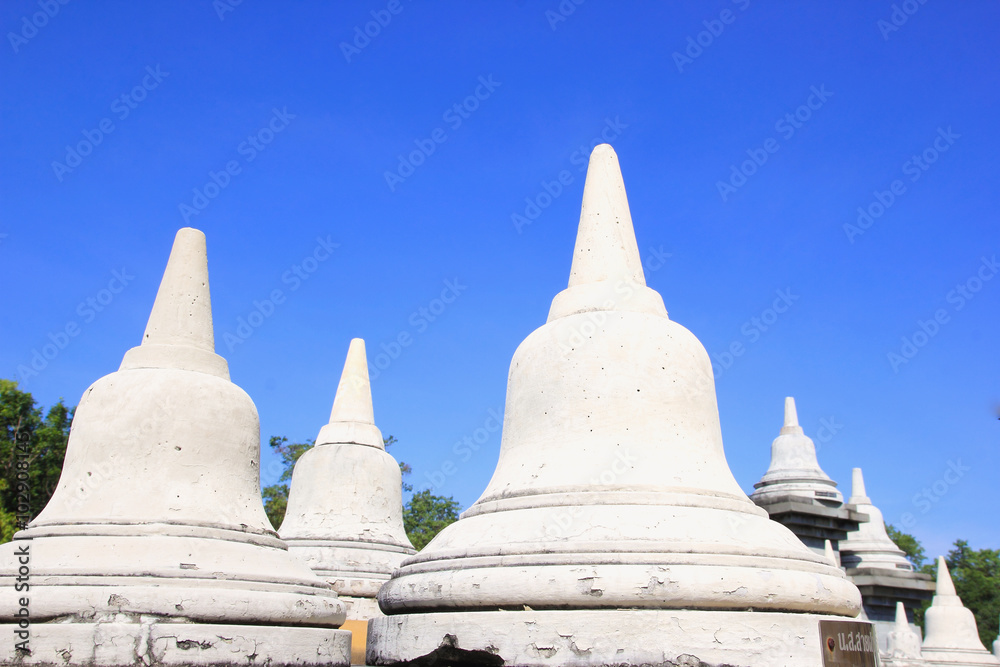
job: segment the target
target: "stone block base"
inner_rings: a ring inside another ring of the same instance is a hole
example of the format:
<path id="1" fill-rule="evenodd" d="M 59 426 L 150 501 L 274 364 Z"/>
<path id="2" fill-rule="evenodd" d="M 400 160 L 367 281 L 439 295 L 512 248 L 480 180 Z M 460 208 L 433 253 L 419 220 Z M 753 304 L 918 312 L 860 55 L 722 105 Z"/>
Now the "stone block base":
<path id="1" fill-rule="evenodd" d="M 0 623 L 0 665 L 51 667 L 148 667 L 152 666 L 221 667 L 256 665 L 305 667 L 322 665 L 326 667 L 345 667 L 350 664 L 351 633 L 345 630 L 322 628 L 202 624 L 151 619 L 139 622 L 112 621 L 92 623 L 70 622 L 32 623 L 28 629 L 30 654 L 22 654 L 15 648 L 17 625 Z"/>
<path id="2" fill-rule="evenodd" d="M 739 612 L 723 611 L 597 609 L 565 611 L 468 611 L 384 616 L 370 620 L 367 647 L 368 665 L 494 666 L 541 667 L 655 666 L 714 667 L 823 667 L 823 652 L 819 630 L 819 620 L 854 620 L 833 616 L 771 612 Z"/>

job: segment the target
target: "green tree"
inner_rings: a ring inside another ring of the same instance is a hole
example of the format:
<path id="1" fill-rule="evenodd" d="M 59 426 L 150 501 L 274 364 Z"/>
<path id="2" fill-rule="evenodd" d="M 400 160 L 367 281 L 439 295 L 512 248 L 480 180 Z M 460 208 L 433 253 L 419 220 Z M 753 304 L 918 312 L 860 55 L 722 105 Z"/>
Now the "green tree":
<path id="1" fill-rule="evenodd" d="M 14 532 L 35 516 L 45 507 L 56 487 L 60 476 L 71 424 L 75 408 L 66 408 L 61 399 L 44 414 L 30 393 L 19 390 L 15 381 L 0 379 L 0 543 L 10 541 Z M 21 480 L 28 492 L 27 512 L 18 517 L 18 472 L 28 477 Z"/>
<path id="2" fill-rule="evenodd" d="M 408 537 L 415 548 L 421 550 L 442 530 L 448 525 L 458 520 L 460 505 L 451 497 L 436 496 L 428 489 L 414 494 L 404 506 L 403 514 L 404 526 Z"/>
<path id="3" fill-rule="evenodd" d="M 918 540 L 913 536 L 897 529 L 890 524 L 886 524 L 885 527 L 889 537 L 900 549 L 904 551 L 908 559 L 914 566 L 918 570 L 922 567 L 926 558 L 924 549 Z"/>
<path id="4" fill-rule="evenodd" d="M 280 526 L 286 512 L 290 483 L 295 463 L 314 444 L 314 440 L 309 440 L 304 443 L 296 443 L 288 444 L 286 437 L 272 436 L 269 441 L 269 446 L 278 456 L 284 469 L 276 484 L 262 488 L 262 495 L 266 514 L 276 532 Z"/>

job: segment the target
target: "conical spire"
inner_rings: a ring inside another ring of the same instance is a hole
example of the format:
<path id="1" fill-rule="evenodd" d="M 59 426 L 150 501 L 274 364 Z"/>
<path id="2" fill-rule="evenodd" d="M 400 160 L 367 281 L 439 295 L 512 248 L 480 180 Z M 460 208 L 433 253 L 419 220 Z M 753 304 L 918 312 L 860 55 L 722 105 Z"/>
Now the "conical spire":
<path id="1" fill-rule="evenodd" d="M 618 158 L 612 147 L 606 143 L 594 148 L 590 158 L 584 189 L 579 225 L 569 283 L 570 287 L 581 284 L 624 279 L 645 286 L 645 280 Z"/>
<path id="2" fill-rule="evenodd" d="M 852 492 L 849 500 L 849 504 L 870 504 L 871 502 L 866 493 L 865 485 L 862 468 L 852 468 Z"/>
<path id="3" fill-rule="evenodd" d="M 957 596 L 956 590 L 944 557 L 939 555 L 938 560 L 938 566 L 936 584 L 936 596 Z"/>
<path id="4" fill-rule="evenodd" d="M 824 551 L 825 555 L 834 565 L 839 566 L 834 549 L 833 549 L 831 541 L 829 539 L 825 540 Z"/>
<path id="5" fill-rule="evenodd" d="M 910 628 L 906 612 L 905 607 L 902 601 L 897 601 L 896 605 L 895 622 L 895 629 L 897 632 L 908 631 Z"/>
<path id="6" fill-rule="evenodd" d="M 779 434 L 804 434 L 803 430 L 799 424 L 794 397 L 785 397 L 784 419 L 784 423 Z"/>
<path id="7" fill-rule="evenodd" d="M 215 352 L 211 304 L 209 289 L 206 238 L 202 231 L 191 228 L 182 228 L 177 232 L 169 258 L 143 337 L 142 344 L 164 344 L 194 347 L 211 352 Z"/>
<path id="8" fill-rule="evenodd" d="M 609 311 L 630 311 L 667 316 L 662 297 L 646 285 L 642 265 L 617 155 L 610 145 L 602 144 L 594 149 L 591 155 L 584 188 L 583 200 L 568 286 L 553 299 L 548 321 L 580 312 Z"/>
<path id="9" fill-rule="evenodd" d="M 329 423 L 322 428 L 316 440 L 316 445 L 331 444 L 359 444 L 384 449 L 384 443 L 380 430 L 375 426 L 371 391 L 364 339 L 356 338 L 351 341 L 331 412 Z"/>
<path id="10" fill-rule="evenodd" d="M 182 228 L 177 232 L 171 251 L 140 346 L 131 349 L 124 356 L 120 369 L 137 368 L 171 368 L 200 371 L 229 379 L 228 365 L 224 358 L 215 354 L 213 325 L 209 285 L 206 240 L 203 231 L 191 228 Z"/>
<path id="11" fill-rule="evenodd" d="M 373 405 L 367 364 L 365 343 L 363 339 L 356 338 L 351 341 L 330 416 L 330 422 L 349 421 L 374 424 Z"/>

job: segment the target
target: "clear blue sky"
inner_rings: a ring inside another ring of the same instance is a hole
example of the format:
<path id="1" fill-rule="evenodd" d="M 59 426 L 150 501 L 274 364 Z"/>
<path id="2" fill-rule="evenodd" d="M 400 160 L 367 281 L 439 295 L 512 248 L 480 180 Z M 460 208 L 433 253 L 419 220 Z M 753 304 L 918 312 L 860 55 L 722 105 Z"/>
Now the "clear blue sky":
<path id="1" fill-rule="evenodd" d="M 672 318 L 692 330 L 718 360 L 736 342 L 744 352 L 718 374 L 717 390 L 727 455 L 735 476 L 748 492 L 766 469 L 786 394 L 797 397 L 802 425 L 816 439 L 823 419 L 834 420 L 836 432 L 821 448 L 820 463 L 848 494 L 852 466 L 864 467 L 870 495 L 892 524 L 913 513 L 911 531 L 936 555 L 960 537 L 979 547 L 1000 547 L 998 324 L 1000 280 L 986 264 L 1000 252 L 998 9 L 996 2 L 909 2 L 894 18 L 892 2 L 784 3 L 745 2 L 627 3 L 587 0 L 562 20 L 556 0 L 488 3 L 400 1 L 326 3 L 247 0 L 225 12 L 222 3 L 57 2 L 5 1 L 0 9 L 0 113 L 0 273 L 4 286 L 0 371 L 8 378 L 70 324 L 78 334 L 23 385 L 45 406 L 61 398 L 74 405 L 90 382 L 116 369 L 125 350 L 139 342 L 174 233 L 187 223 L 207 233 L 217 347 L 260 411 L 263 437 L 313 438 L 327 417 L 350 338 L 365 337 L 371 360 L 402 333 L 409 344 L 373 380 L 376 421 L 400 442 L 391 452 L 412 465 L 420 489 L 451 459 L 455 472 L 436 490 L 469 506 L 486 486 L 498 457 L 498 430 L 467 460 L 453 452 L 453 444 L 490 423 L 489 410 L 503 407 L 508 364 L 518 343 L 544 322 L 552 296 L 566 286 L 583 184 L 582 158 L 603 133 L 619 154 L 649 284 L 661 292 Z M 284 300 L 232 349 L 224 340 L 276 289 Z M 767 313 L 780 289 L 793 295 L 785 313 Z M 338 245 L 324 262 L 311 260 L 320 239 Z M 458 284 L 457 299 L 440 309 L 447 280 Z M 879 215 L 855 230 L 859 206 Z M 264 482 L 276 476 L 265 451 Z M 517 229 L 511 214 L 535 216 Z"/>

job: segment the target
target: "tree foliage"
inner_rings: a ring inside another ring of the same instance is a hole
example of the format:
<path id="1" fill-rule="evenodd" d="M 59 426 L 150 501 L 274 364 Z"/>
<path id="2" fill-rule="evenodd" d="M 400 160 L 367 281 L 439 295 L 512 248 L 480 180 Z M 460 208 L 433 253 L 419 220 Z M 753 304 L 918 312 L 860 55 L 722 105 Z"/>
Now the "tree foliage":
<path id="1" fill-rule="evenodd" d="M 914 566 L 918 570 L 922 567 L 926 559 L 925 550 L 917 539 L 913 536 L 897 529 L 891 525 L 886 523 L 885 527 L 889 537 L 900 549 L 904 551 L 908 559 Z"/>
<path id="2" fill-rule="evenodd" d="M 304 443 L 296 443 L 288 444 L 288 439 L 284 437 L 272 436 L 269 441 L 269 446 L 278 456 L 283 468 L 282 473 L 275 484 L 262 488 L 262 496 L 267 516 L 276 532 L 280 526 L 286 512 L 291 478 L 295 464 L 302 454 L 313 446 L 314 440 L 309 440 Z"/>
<path id="3" fill-rule="evenodd" d="M 439 532 L 459 518 L 460 505 L 451 497 L 436 496 L 431 494 L 431 490 L 427 489 L 413 494 L 409 502 L 404 505 L 403 517 L 405 530 L 410 541 L 417 550 L 423 549 Z"/>
<path id="4" fill-rule="evenodd" d="M 19 390 L 15 381 L 0 379 L 0 543 L 10 541 L 14 532 L 39 513 L 48 502 L 57 485 L 61 471 L 71 424 L 75 408 L 66 408 L 61 399 L 44 414 L 30 393 Z M 18 469 L 24 478 L 22 488 L 27 490 L 27 512 L 18 513 Z"/>

